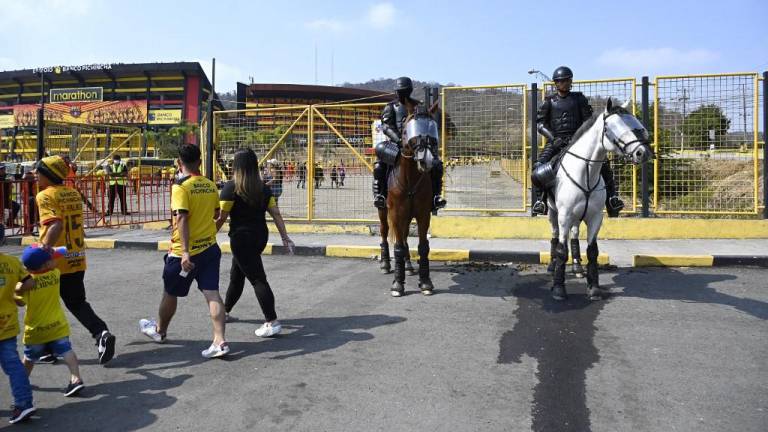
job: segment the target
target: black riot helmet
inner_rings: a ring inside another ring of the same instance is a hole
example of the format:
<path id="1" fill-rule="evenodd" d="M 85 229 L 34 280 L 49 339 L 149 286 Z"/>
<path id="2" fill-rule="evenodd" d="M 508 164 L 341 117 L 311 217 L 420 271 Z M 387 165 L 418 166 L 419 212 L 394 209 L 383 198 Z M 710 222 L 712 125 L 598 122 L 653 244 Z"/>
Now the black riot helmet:
<path id="1" fill-rule="evenodd" d="M 571 69 L 566 66 L 561 66 L 554 70 L 552 77 L 553 81 L 557 81 L 569 79 L 573 79 L 573 73 Z"/>
<path id="2" fill-rule="evenodd" d="M 397 78 L 394 89 L 397 94 L 399 99 L 402 100 L 408 98 L 411 94 L 413 90 L 413 84 L 411 79 L 407 77 L 401 77 Z"/>

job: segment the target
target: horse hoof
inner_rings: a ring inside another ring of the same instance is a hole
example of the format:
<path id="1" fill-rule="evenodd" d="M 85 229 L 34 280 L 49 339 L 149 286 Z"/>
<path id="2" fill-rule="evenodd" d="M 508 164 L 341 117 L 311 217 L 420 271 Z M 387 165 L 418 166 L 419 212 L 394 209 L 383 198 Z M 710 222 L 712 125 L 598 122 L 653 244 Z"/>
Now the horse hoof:
<path id="1" fill-rule="evenodd" d="M 385 265 L 380 266 L 380 270 L 382 274 L 388 274 L 392 272 L 391 267 L 388 263 Z"/>
<path id="2" fill-rule="evenodd" d="M 582 265 L 577 263 L 572 265 L 572 273 L 578 278 L 584 278 L 585 276 L 585 271 Z"/>
<path id="3" fill-rule="evenodd" d="M 422 294 L 426 296 L 429 296 L 433 294 L 434 287 L 430 280 L 426 282 L 420 282 L 419 285 L 419 290 L 420 288 Z"/>
<path id="4" fill-rule="evenodd" d="M 587 293 L 590 300 L 592 301 L 596 301 L 603 300 L 606 296 L 607 298 L 607 292 L 601 288 L 599 287 L 594 286 L 590 286 Z"/>
<path id="5" fill-rule="evenodd" d="M 395 280 L 391 288 L 391 296 L 394 297 L 401 297 L 404 293 L 404 284 Z"/>
<path id="6" fill-rule="evenodd" d="M 404 290 L 402 291 L 392 289 L 390 293 L 392 297 L 402 297 L 404 294 Z"/>
<path id="7" fill-rule="evenodd" d="M 562 286 L 554 286 L 551 288 L 552 294 L 552 298 L 557 301 L 563 301 L 567 299 L 567 294 L 565 288 Z"/>
<path id="8" fill-rule="evenodd" d="M 408 275 L 413 276 L 418 274 L 418 272 L 414 269 L 408 269 L 407 271 Z"/>

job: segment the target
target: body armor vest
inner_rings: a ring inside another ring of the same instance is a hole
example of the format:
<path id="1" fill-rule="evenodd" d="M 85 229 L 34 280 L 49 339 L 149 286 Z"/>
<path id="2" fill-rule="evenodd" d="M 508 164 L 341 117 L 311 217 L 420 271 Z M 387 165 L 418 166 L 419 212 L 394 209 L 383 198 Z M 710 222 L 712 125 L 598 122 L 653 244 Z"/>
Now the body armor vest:
<path id="1" fill-rule="evenodd" d="M 557 94 L 553 95 L 550 99 L 551 104 L 550 119 L 550 129 L 556 137 L 571 137 L 586 119 L 582 118 L 581 109 L 579 105 L 580 97 L 580 93 L 571 92 L 566 97 L 562 97 Z"/>

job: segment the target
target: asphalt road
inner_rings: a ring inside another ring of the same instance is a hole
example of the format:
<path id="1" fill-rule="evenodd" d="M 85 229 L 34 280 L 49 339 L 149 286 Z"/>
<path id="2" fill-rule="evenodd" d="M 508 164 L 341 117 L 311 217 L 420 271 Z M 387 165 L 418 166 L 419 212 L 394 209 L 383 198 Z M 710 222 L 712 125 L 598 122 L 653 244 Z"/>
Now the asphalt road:
<path id="1" fill-rule="evenodd" d="M 415 292 L 415 276 L 407 280 L 411 294 L 396 300 L 387 295 L 392 276 L 378 274 L 374 261 L 276 256 L 264 257 L 285 334 L 267 341 L 252 334 L 263 318 L 252 291 L 247 288 L 233 315 L 239 319 L 226 327 L 233 353 L 225 360 L 204 360 L 199 353 L 210 344 L 210 324 L 201 294 L 194 292 L 181 302 L 165 345 L 155 345 L 136 331 L 139 318 L 155 315 L 160 294 L 161 252 L 91 250 L 86 280 L 89 298 L 118 338 L 117 357 L 106 367 L 95 364 L 95 347 L 83 327 L 71 318 L 73 344 L 82 361 L 82 374 L 87 386 L 79 398 L 64 398 L 60 392 L 67 379 L 66 367 L 39 365 L 31 375 L 39 415 L 18 430 L 126 431 L 141 430 L 400 431 L 765 431 L 768 420 L 768 297 L 764 269 L 619 269 L 603 273 L 603 285 L 614 293 L 608 301 L 592 303 L 585 300 L 583 280 L 570 280 L 571 299 L 557 304 L 548 297 L 549 276 L 538 267 L 433 264 L 436 295 L 427 298 Z M 10 405 L 8 386 L 2 386 L 0 405 Z M 228 281 L 228 255 L 222 265 L 222 288 Z M 9 411 L 0 410 L 4 427 Z M 19 253 L 19 248 L 5 247 L 7 253 Z"/>

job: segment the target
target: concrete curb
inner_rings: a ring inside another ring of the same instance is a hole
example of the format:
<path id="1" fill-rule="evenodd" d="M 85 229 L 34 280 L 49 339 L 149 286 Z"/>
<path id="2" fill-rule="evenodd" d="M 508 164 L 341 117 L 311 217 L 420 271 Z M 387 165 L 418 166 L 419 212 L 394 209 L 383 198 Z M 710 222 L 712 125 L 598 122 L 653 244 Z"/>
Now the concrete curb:
<path id="1" fill-rule="evenodd" d="M 739 267 L 748 266 L 768 268 L 768 256 L 752 255 L 644 255 L 633 255 L 632 267 Z M 551 261 L 549 252 L 452 249 L 430 249 L 430 261 L 450 261 L 457 262 L 474 261 L 497 262 L 511 262 L 529 264 L 547 264 Z M 295 246 L 295 256 L 320 256 L 344 258 L 359 258 L 370 259 L 378 257 L 380 250 L 378 246 L 344 245 L 328 245 L 324 246 Z M 98 239 L 86 239 L 87 247 L 93 249 L 125 249 L 155 251 L 166 251 L 170 245 L 169 240 L 157 241 L 134 241 L 96 238 Z M 284 246 L 268 243 L 262 255 L 287 255 L 288 251 Z M 37 241 L 32 237 L 10 237 L 5 240 L 8 245 L 26 246 Z M 605 254 L 600 254 L 598 260 L 600 265 L 610 265 L 610 257 Z M 231 253 L 230 242 L 223 242 L 219 244 L 223 253 Z M 417 249 L 410 249 L 412 259 L 418 259 Z"/>

